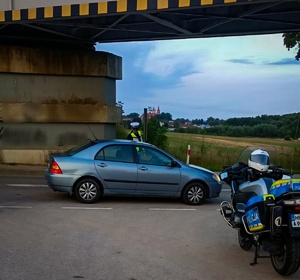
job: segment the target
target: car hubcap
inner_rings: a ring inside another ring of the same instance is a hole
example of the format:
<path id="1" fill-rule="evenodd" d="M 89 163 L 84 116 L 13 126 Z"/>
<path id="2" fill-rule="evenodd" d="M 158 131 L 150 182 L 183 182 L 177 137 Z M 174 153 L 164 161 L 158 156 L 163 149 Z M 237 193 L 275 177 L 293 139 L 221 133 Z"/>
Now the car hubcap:
<path id="1" fill-rule="evenodd" d="M 190 188 L 187 195 L 190 202 L 194 203 L 198 203 L 203 199 L 204 195 L 203 190 L 199 187 L 194 187 Z"/>
<path id="2" fill-rule="evenodd" d="M 79 193 L 82 198 L 86 200 L 90 200 L 94 198 L 96 196 L 97 192 L 96 186 L 94 184 L 90 183 L 86 182 L 88 183 L 85 183 L 80 186 Z"/>

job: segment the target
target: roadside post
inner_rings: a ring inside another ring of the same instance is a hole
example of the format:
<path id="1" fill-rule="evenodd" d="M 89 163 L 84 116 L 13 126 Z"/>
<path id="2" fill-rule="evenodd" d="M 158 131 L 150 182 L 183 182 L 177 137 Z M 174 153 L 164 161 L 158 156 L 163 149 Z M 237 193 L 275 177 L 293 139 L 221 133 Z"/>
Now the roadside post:
<path id="1" fill-rule="evenodd" d="M 187 155 L 187 159 L 186 163 L 189 164 L 190 154 L 190 145 L 188 145 Z"/>

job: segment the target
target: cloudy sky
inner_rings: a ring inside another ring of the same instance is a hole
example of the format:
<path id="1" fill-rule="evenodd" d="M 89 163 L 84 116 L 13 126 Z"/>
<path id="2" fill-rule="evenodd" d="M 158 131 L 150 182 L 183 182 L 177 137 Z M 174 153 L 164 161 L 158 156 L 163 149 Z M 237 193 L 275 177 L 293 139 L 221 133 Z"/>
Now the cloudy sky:
<path id="1" fill-rule="evenodd" d="M 123 79 L 117 82 L 117 100 L 124 103 L 123 107 L 125 115 L 132 113 L 142 114 L 144 109 L 150 107 L 160 107 L 161 112 L 170 113 L 174 119 L 178 118 L 193 119 L 206 119 L 210 117 L 224 119 L 235 117 L 253 117 L 263 115 L 281 115 L 300 111 L 300 63 L 295 60 L 295 50 L 288 51 L 283 45 L 282 34 L 271 35 L 177 40 L 104 44 L 98 45 L 96 49 L 113 53 L 123 58 Z"/>

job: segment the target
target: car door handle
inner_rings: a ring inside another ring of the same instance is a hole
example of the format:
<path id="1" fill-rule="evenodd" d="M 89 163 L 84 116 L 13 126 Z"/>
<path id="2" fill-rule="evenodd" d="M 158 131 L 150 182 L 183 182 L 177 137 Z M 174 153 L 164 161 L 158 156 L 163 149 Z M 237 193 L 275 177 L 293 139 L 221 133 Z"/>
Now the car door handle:
<path id="1" fill-rule="evenodd" d="M 105 167 L 108 166 L 104 163 L 99 163 L 101 164 L 97 164 L 97 166 L 101 167 Z"/>
<path id="2" fill-rule="evenodd" d="M 144 166 L 140 167 L 139 169 L 143 171 L 148 170 L 148 168 Z"/>

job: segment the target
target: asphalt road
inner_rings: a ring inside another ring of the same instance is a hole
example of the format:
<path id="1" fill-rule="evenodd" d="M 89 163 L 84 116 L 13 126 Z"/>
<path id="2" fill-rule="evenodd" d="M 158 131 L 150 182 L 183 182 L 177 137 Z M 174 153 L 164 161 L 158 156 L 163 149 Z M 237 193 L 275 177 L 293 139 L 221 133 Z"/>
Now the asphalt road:
<path id="1" fill-rule="evenodd" d="M 237 232 L 226 225 L 219 212 L 219 203 L 230 198 L 230 193 L 224 189 L 220 198 L 209 200 L 203 205 L 197 207 L 187 206 L 178 200 L 168 199 L 118 198 L 105 198 L 95 204 L 90 205 L 82 204 L 67 194 L 53 192 L 47 187 L 42 177 L 0 176 L 0 183 L 0 280 L 24 280 L 47 279 L 64 280 L 68 279 L 109 280 L 152 280 L 239 279 L 268 279 L 277 280 L 284 279 L 273 270 L 270 259 L 259 259 L 257 266 L 249 266 L 254 256 L 254 249 L 247 252 L 240 249 L 237 240 Z M 287 279 L 300 279 L 300 269 L 299 271 Z"/>

